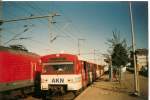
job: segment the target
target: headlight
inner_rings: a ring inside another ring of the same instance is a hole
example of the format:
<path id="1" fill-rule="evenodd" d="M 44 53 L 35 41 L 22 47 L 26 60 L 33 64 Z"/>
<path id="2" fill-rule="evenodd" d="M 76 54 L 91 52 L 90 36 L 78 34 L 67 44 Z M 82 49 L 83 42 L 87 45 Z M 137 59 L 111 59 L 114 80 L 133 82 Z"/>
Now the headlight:
<path id="1" fill-rule="evenodd" d="M 73 79 L 68 79 L 69 84 L 70 83 L 73 83 Z"/>
<path id="2" fill-rule="evenodd" d="M 68 79 L 69 84 L 70 83 L 74 83 L 82 81 L 81 80 L 81 78 L 80 77 L 76 77 L 72 79 Z"/>
<path id="3" fill-rule="evenodd" d="M 79 77 L 75 77 L 74 80 L 74 82 L 80 82 L 81 80 L 81 78 Z"/>

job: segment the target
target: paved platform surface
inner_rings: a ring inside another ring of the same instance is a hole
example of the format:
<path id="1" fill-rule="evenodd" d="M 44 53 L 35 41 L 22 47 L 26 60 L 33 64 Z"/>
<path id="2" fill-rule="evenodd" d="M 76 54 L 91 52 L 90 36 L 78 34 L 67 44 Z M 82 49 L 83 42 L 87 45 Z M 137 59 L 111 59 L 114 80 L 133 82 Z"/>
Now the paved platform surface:
<path id="1" fill-rule="evenodd" d="M 134 90 L 134 78 L 133 73 L 127 72 L 126 71 L 123 75 L 123 79 L 121 83 L 120 85 L 120 83 L 116 81 L 110 82 L 108 80 L 108 75 L 105 75 L 103 76 L 95 82 L 90 86 L 83 91 L 75 100 L 148 100 L 148 78 L 146 77 L 141 76 L 139 77 L 140 81 L 140 89 L 141 95 L 139 97 L 135 97 L 130 95 Z"/>

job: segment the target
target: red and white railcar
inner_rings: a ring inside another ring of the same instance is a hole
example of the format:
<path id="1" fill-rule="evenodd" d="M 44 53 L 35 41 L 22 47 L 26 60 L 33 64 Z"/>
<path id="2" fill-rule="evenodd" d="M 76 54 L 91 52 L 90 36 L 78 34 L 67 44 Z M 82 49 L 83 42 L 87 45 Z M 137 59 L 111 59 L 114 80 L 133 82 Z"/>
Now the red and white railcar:
<path id="1" fill-rule="evenodd" d="M 80 61 L 76 55 L 68 54 L 49 54 L 51 55 L 46 55 L 41 57 L 42 65 L 43 69 L 42 67 L 41 82 L 41 88 L 43 95 L 44 93 L 43 97 L 44 95 L 45 97 L 45 93 L 52 93 L 58 91 L 62 92 L 71 91 L 78 92 L 78 91 L 83 89 L 84 88 L 88 85 L 95 81 L 98 76 L 97 77 L 96 69 L 98 65 L 85 61 L 81 60 Z"/>
<path id="2" fill-rule="evenodd" d="M 41 76 L 41 90 L 44 91 L 63 91 L 61 92 L 70 91 L 76 91 L 80 90 L 84 87 L 86 87 L 86 83 L 87 79 L 85 67 L 83 66 L 81 61 L 80 61 L 76 55 L 68 54 L 50 54 L 52 55 L 47 55 L 42 57 L 41 59 L 43 66 L 43 70 Z"/>

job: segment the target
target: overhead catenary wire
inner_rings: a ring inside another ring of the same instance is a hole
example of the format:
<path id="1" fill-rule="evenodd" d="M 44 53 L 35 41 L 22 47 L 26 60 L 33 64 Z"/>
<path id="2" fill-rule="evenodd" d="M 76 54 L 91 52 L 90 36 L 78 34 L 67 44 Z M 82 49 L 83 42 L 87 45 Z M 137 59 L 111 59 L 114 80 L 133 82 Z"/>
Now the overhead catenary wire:
<path id="1" fill-rule="evenodd" d="M 53 42 L 56 38 L 57 36 L 53 38 L 52 36 L 53 34 L 52 30 L 51 30 L 52 28 L 49 27 L 53 27 L 51 25 L 54 24 L 55 22 L 53 22 L 53 16 L 51 17 L 51 19 L 47 19 L 47 20 L 49 24 L 48 24 L 49 34 L 50 34 L 50 42 Z M 37 7 L 37 4 L 35 8 L 34 5 L 33 6 L 31 4 L 28 3 L 26 4 L 30 7 L 35 10 L 35 11 L 38 12 L 39 14 L 43 14 L 41 12 L 40 13 L 38 9 L 42 10 L 43 12 L 49 13 L 49 11 L 45 11 L 46 10 L 40 9 L 39 7 Z M 34 4 L 32 3 L 32 4 Z M 38 9 L 37 8 L 38 8 Z"/>
<path id="2" fill-rule="evenodd" d="M 30 29 L 28 28 L 25 29 L 20 33 L 15 34 L 12 38 L 4 43 L 5 46 L 7 44 L 18 37 L 23 34 Z"/>
<path id="3" fill-rule="evenodd" d="M 59 34 L 58 36 L 58 34 L 53 38 L 57 37 L 55 38 L 66 38 L 69 42 L 67 43 L 73 43 L 73 44 L 77 42 L 73 42 L 76 41 L 65 32 L 60 29 L 57 25 L 55 25 L 56 31 L 65 35 L 61 35 Z M 73 40 L 74 41 L 72 41 L 72 40 Z"/>
<path id="4" fill-rule="evenodd" d="M 32 6 L 32 8 L 33 8 L 33 7 Z"/>
<path id="5" fill-rule="evenodd" d="M 31 18 L 23 18 L 14 20 L 10 20 L 11 21 L 16 21 L 23 20 L 34 19 L 35 17 L 29 17 Z M 43 18 L 43 16 L 42 17 L 40 16 L 41 17 L 36 17 L 37 18 Z M 9 22 L 9 20 L 6 20 L 5 22 Z M 45 17 L 50 17 L 48 16 L 44 16 Z M 24 10 L 26 11 L 25 8 Z M 23 9 L 23 8 L 22 7 L 22 9 Z M 44 25 L 45 25 L 45 24 L 44 23 Z"/>
<path id="6" fill-rule="evenodd" d="M 50 41 L 52 37 L 52 34 L 51 29 L 53 28 L 49 28 L 53 26 L 51 26 L 53 23 L 53 17 L 55 16 L 51 16 L 51 19 L 49 19 L 50 15 L 49 17 L 45 19 L 48 21 L 48 25 L 46 26 L 46 24 L 43 24 L 47 27 L 48 27 L 50 36 Z M 37 7 L 35 7 L 28 3 L 25 4 L 34 10 L 39 14 L 42 15 L 42 13 L 38 11 L 40 10 L 37 9 Z M 45 11 L 44 10 L 44 12 L 45 12 Z M 48 12 L 47 11 L 47 13 L 48 13 Z"/>
<path id="7" fill-rule="evenodd" d="M 22 6 L 21 6 L 16 2 L 13 3 L 17 6 L 14 7 L 17 7 L 23 10 L 28 14 L 31 16 L 34 16 L 35 13 L 32 12 L 27 10 L 27 9 Z M 40 16 L 36 18 L 39 18 L 38 20 L 40 20 L 38 22 L 43 25 L 47 27 L 45 23 L 43 23 L 43 22 L 40 18 L 45 18 L 50 16 L 47 15 L 45 16 Z M 31 17 L 29 18 L 21 18 L 22 21 L 23 20 L 34 19 L 36 17 Z M 13 20 L 10 21 L 16 21 L 21 20 L 19 19 L 15 19 Z M 6 19 L 6 22 L 9 22 L 9 20 L 7 21 Z"/>
<path id="8" fill-rule="evenodd" d="M 63 11 L 64 10 L 60 9 L 59 10 L 60 6 L 59 7 L 58 9 L 57 5 L 58 6 L 57 4 L 53 2 L 53 7 L 58 10 L 63 16 L 62 16 L 65 20 L 66 18 L 66 21 L 72 25 L 73 23 L 71 19 L 67 16 L 66 15 Z M 72 33 L 74 31 L 70 30 L 73 31 L 69 33 L 73 35 L 74 38 L 75 36 L 77 40 L 79 37 Z M 73 27 L 77 29 L 75 30 L 79 32 L 77 33 L 80 33 L 76 27 Z M 69 29 L 70 29 L 70 28 L 69 27 Z M 56 8 L 56 7 L 57 7 L 57 8 Z"/>
<path id="9" fill-rule="evenodd" d="M 31 4 L 33 3 L 26 2 L 26 5 L 33 9 L 34 10 L 36 10 L 34 11 L 41 15 L 42 15 L 44 14 L 40 12 L 38 8 L 37 10 L 38 7 L 36 5 L 36 8 L 33 4 L 33 7 Z"/>
<path id="10" fill-rule="evenodd" d="M 11 9 L 13 9 L 14 5 L 13 7 L 13 4 L 12 4 L 9 2 L 5 4 L 8 4 L 6 5 L 13 8 L 10 8 L 6 7 L 9 9 L 5 9 L 9 11 L 5 11 L 10 13 L 8 14 L 10 15 L 9 18 L 10 16 L 13 17 L 17 18 L 19 16 L 14 13 L 11 13 L 13 12 L 9 10 Z M 16 23 L 12 23 L 15 24 L 19 27 L 20 27 L 20 24 Z M 33 25 L 33 23 L 32 23 L 29 21 L 27 22 Z M 3 18 L 7 18 L 5 20 L 8 18 L 6 17 Z M 4 24 L 5 24 L 5 23 L 4 22 Z M 8 30 L 8 29 L 7 28 L 7 30 Z"/>
<path id="11" fill-rule="evenodd" d="M 58 30 L 66 35 L 66 37 L 69 37 L 73 40 L 75 40 L 74 37 L 71 36 L 71 35 L 66 32 L 65 33 L 62 29 L 60 30 L 61 29 L 57 26 L 59 25 L 55 25 L 56 29 L 58 29 Z"/>
<path id="12" fill-rule="evenodd" d="M 76 34 L 74 34 L 74 31 L 72 29 L 76 27 L 66 28 L 65 30 L 61 30 L 60 28 L 61 27 L 56 24 L 55 26 L 57 31 L 59 31 L 59 33 L 61 33 L 65 36 L 63 37 L 67 36 L 66 37 L 66 39 L 71 39 L 74 41 L 70 41 L 72 42 L 76 41 L 79 37 L 80 39 L 80 36 L 76 36 Z M 34 10 L 34 12 L 32 12 L 28 11 L 27 9 L 23 7 L 23 8 L 27 10 L 24 10 L 25 12 L 26 13 L 30 14 L 30 15 L 35 13 L 38 14 L 42 14 L 40 13 L 39 13 L 38 9 L 35 7 L 34 6 L 36 5 L 32 5 L 32 8 L 30 3 L 30 5 L 28 4 L 25 5 L 28 6 Z M 44 25 L 48 23 L 41 21 L 37 21 L 40 22 L 41 25 L 43 25 L 47 27 L 47 25 Z M 69 26 L 72 26 L 73 22 L 71 21 L 69 20 L 71 19 L 66 18 L 67 21 L 68 19 L 69 24 L 72 24 Z M 76 29 L 77 32 L 80 33 L 79 31 L 81 30 Z M 55 39 L 55 38 L 56 37 L 52 38 Z M 69 38 L 67 38 L 67 37 L 71 37 Z M 65 13 L 64 16 L 65 18 Z M 17 5 L 19 5 L 18 3 Z M 47 19 L 46 17 L 45 19 Z M 45 12 L 46 12 L 46 11 L 45 10 Z M 61 38 L 61 35 L 60 36 Z M 58 37 L 59 37 L 59 36 L 58 35 Z M 70 42 L 69 42 L 69 43 L 70 43 Z"/>
<path id="13" fill-rule="evenodd" d="M 24 29 L 24 31 L 20 33 L 17 33 L 17 34 L 13 32 L 9 32 L 12 33 L 16 34 L 9 40 L 4 43 L 6 44 L 10 42 L 11 41 L 16 39 L 14 38 L 16 38 L 27 31 L 28 31 L 28 28 Z M 10 20 L 13 21 L 17 21 L 15 20 Z M 4 21 L 7 22 L 7 20 Z M 22 20 L 23 20 L 23 19 L 22 18 Z M 25 20 L 25 19 L 24 18 L 24 20 Z M 8 20 L 8 22 L 9 22 L 9 21 Z M 45 24 L 44 23 L 44 25 L 45 25 Z M 43 44 L 42 43 L 42 45 L 43 45 Z"/>
<path id="14" fill-rule="evenodd" d="M 21 33 L 20 32 L 18 33 L 18 32 L 14 32 L 12 30 L 10 30 L 10 28 L 7 28 L 7 29 L 3 28 L 4 33 L 5 31 L 10 33 L 16 34 L 9 40 L 3 44 L 6 44 L 15 39 L 14 38 L 16 38 L 22 35 L 25 31 L 28 31 L 29 28 L 28 26 L 30 26 L 31 29 L 31 26 L 34 26 L 34 24 L 30 22 L 27 22 L 30 23 L 31 25 L 28 25 L 25 22 L 23 26 L 17 23 L 11 23 L 17 25 L 16 27 L 22 27 L 25 28 L 24 26 L 27 26 L 26 29 L 24 29 L 24 32 L 23 31 Z M 9 15 L 11 15 L 12 17 L 19 17 L 15 13 L 13 13 L 9 10 L 10 12 L 9 12 Z M 6 3 L 8 7 L 9 6 L 9 7 L 14 7 L 13 4 L 9 2 L 8 3 Z M 9 9 L 9 8 L 7 7 Z M 13 8 L 12 8 L 13 9 Z M 7 25 L 8 25 L 8 24 Z M 9 24 L 10 25 L 10 24 Z M 27 27 L 28 27 L 28 28 Z M 15 30 L 16 31 L 16 30 Z M 18 30 L 17 31 L 18 31 Z"/>
<path id="15" fill-rule="evenodd" d="M 72 29 L 76 29 L 75 30 L 79 35 L 79 32 L 81 36 L 82 32 L 78 29 L 76 25 L 74 25 L 73 21 L 67 16 L 66 15 L 63 11 L 64 10 L 60 9 L 60 5 L 59 8 L 57 7 L 58 5 L 57 4 L 53 2 L 53 4 L 56 8 L 57 6 L 56 10 L 57 8 L 59 12 L 60 10 L 60 13 L 64 15 L 64 17 L 63 15 L 64 19 L 68 20 L 66 21 L 70 23 L 69 28 L 70 32 L 67 32 L 72 35 L 72 37 L 76 38 L 77 40 L 82 37 L 78 36 L 80 35 L 76 36 L 78 35 L 71 33 L 75 31 Z M 92 48 L 94 47 L 89 47 Z M 88 41 L 87 39 L 86 41 Z M 88 46 L 89 46 L 89 45 L 88 44 Z"/>
<path id="16" fill-rule="evenodd" d="M 32 6 L 36 6 L 37 7 L 33 7 L 36 9 L 42 12 L 46 13 L 50 13 L 50 10 L 44 10 L 40 7 L 38 6 L 37 2 L 32 2 Z M 28 1 L 28 3 L 29 3 L 29 2 Z M 30 5 L 31 5 L 31 4 L 30 3 Z M 35 5 L 33 5 L 33 4 L 34 4 Z"/>
<path id="17" fill-rule="evenodd" d="M 5 43 L 11 42 L 9 41 L 16 40 L 13 38 L 19 37 L 17 36 L 23 33 L 18 33 L 20 34 L 16 34 L 12 39 Z M 18 20 L 10 20 L 13 21 L 20 21 Z M 25 32 L 29 29 L 25 29 L 24 32 Z M 19 19 L 22 20 L 27 20 L 25 19 Z M 4 22 L 8 22 L 10 21 L 6 21 Z M 30 19 L 32 19 L 31 17 Z M 48 17 L 49 17 L 49 16 L 48 15 Z M 41 18 L 41 17 L 40 16 L 40 18 Z M 44 25 L 45 25 L 45 24 L 44 23 Z M 33 40 L 32 39 L 32 41 L 33 41 Z M 43 43 L 42 44 L 43 46 Z"/>

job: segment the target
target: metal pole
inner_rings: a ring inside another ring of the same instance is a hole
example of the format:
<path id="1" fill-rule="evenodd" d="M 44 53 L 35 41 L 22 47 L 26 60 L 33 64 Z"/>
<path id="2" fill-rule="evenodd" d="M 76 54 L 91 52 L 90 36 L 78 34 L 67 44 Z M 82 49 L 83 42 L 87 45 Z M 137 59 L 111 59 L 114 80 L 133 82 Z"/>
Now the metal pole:
<path id="1" fill-rule="evenodd" d="M 48 24 L 49 28 L 48 26 L 49 30 L 50 39 L 50 43 L 53 41 L 51 41 L 53 36 L 52 35 L 53 33 L 51 31 L 52 27 L 51 29 L 52 26 L 50 25 L 53 23 L 51 23 L 53 20 L 53 15 L 52 17 L 48 17 Z"/>
<path id="2" fill-rule="evenodd" d="M 110 69 L 110 73 L 109 71 L 110 77 L 110 81 L 112 81 L 112 60 L 110 60 L 110 66 L 109 64 Z"/>
<path id="3" fill-rule="evenodd" d="M 134 94 L 138 96 L 140 95 L 139 90 L 138 76 L 138 72 L 136 64 L 136 60 L 135 49 L 135 39 L 134 26 L 133 22 L 134 23 L 133 21 L 132 8 L 131 2 L 129 2 L 130 13 L 131 25 L 132 39 L 132 45 L 133 53 L 134 67 L 134 75 L 135 89 L 134 93 L 135 92 Z"/>
<path id="4" fill-rule="evenodd" d="M 40 16 L 34 16 L 22 18 L 16 19 L 6 20 L 2 20 L 0 18 L 0 21 L 2 21 L 2 25 L 4 23 L 13 22 L 27 20 L 39 19 L 43 18 L 50 18 L 48 19 L 49 23 L 49 31 L 50 29 L 50 25 L 55 23 L 57 23 L 52 21 L 53 17 L 57 16 L 61 16 L 59 14 L 55 13 L 54 13 L 50 15 Z M 50 33 L 50 38 L 52 38 L 52 33 Z M 1 41 L 1 33 L 0 35 L 0 39 Z M 16 37 L 18 34 L 15 36 Z M 12 41 L 11 39 L 10 41 Z M 9 41 L 8 40 L 8 42 L 9 42 Z M 2 42 L 0 42 L 0 43 L 1 43 Z M 6 41 L 6 43 L 7 43 L 7 42 Z"/>
<path id="5" fill-rule="evenodd" d="M 80 50 L 79 39 L 78 40 L 78 54 L 80 57 Z"/>
<path id="6" fill-rule="evenodd" d="M 2 24 L 2 1 L 0 1 L 0 26 Z M 2 45 L 2 32 L 1 34 L 2 28 L 0 27 L 0 45 Z"/>
<path id="7" fill-rule="evenodd" d="M 78 54 L 80 57 L 80 43 L 81 39 L 83 41 L 86 39 L 80 38 L 78 40 Z"/>
<path id="8" fill-rule="evenodd" d="M 51 15 L 47 15 L 43 16 L 34 16 L 23 18 L 17 19 L 7 20 L 3 20 L 4 23 L 9 22 L 13 22 L 16 21 L 14 22 L 19 21 L 32 19 L 37 19 L 50 17 L 59 16 L 61 15 L 55 14 Z"/>
<path id="9" fill-rule="evenodd" d="M 94 48 L 94 63 L 96 63 L 95 53 L 96 51 Z"/>
<path id="10" fill-rule="evenodd" d="M 29 20 L 34 19 L 38 19 L 52 17 L 57 16 L 61 16 L 59 14 L 55 13 L 51 15 L 39 16 L 34 16 L 28 17 L 17 19 L 6 20 L 2 20 L 3 23 L 9 22 L 13 22 L 25 20 L 27 20 L 31 19 Z"/>

